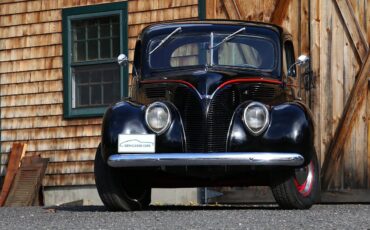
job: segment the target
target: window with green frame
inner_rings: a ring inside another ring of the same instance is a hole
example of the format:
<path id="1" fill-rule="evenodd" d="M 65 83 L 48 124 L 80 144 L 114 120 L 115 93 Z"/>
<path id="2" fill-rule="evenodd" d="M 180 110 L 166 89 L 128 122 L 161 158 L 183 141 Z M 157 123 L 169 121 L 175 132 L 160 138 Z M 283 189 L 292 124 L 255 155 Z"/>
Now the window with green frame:
<path id="1" fill-rule="evenodd" d="M 63 67 L 64 89 L 64 118 L 101 116 L 109 105 L 117 101 L 121 98 L 127 95 L 128 74 L 127 67 L 119 66 L 116 62 L 116 57 L 121 53 L 127 54 L 127 2 L 113 3 L 63 9 L 62 13 L 63 27 Z"/>

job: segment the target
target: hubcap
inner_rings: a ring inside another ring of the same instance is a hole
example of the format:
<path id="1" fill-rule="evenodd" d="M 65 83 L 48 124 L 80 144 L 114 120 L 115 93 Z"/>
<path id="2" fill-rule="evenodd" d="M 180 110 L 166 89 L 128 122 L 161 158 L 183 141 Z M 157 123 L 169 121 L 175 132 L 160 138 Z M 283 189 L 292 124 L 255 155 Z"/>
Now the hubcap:
<path id="1" fill-rule="evenodd" d="M 294 182 L 297 189 L 299 193 L 300 193 L 304 196 L 308 196 L 311 192 L 314 179 L 314 168 L 312 160 L 307 166 L 302 168 L 296 169 L 295 173 Z"/>

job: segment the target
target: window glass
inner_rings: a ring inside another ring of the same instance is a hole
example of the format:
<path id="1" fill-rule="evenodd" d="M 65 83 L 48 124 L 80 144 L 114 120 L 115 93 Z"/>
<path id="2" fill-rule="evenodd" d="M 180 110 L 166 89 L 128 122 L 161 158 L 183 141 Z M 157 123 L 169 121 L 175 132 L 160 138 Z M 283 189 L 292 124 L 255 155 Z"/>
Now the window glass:
<path id="1" fill-rule="evenodd" d="M 86 66 L 82 66 L 74 69 L 73 74 L 73 80 L 75 83 L 75 92 L 76 98 L 75 107 L 87 107 L 104 105 L 108 105 L 115 101 L 119 100 L 120 85 L 119 76 L 119 66 L 115 64 L 102 64 L 100 65 Z"/>
<path id="2" fill-rule="evenodd" d="M 287 41 L 286 43 L 285 41 L 285 50 L 286 56 L 287 70 L 289 70 L 290 66 L 295 63 L 294 50 L 293 43 L 291 41 Z M 296 66 L 294 66 L 291 70 L 292 75 L 295 76 L 296 74 Z"/>
<path id="3" fill-rule="evenodd" d="M 119 15 L 113 16 L 90 19 L 76 20 L 72 21 L 72 28 L 73 34 L 72 38 L 73 48 L 72 53 L 74 62 L 87 61 L 106 59 L 111 59 L 116 57 L 119 53 Z"/>
<path id="4" fill-rule="evenodd" d="M 72 71 L 72 79 L 74 87 L 72 88 L 74 97 L 72 108 L 78 108 L 104 106 L 108 105 L 120 99 L 120 67 L 115 63 L 115 59 L 120 52 L 119 19 L 118 15 L 110 16 L 78 20 L 74 20 L 71 22 L 73 34 L 72 37 L 72 61 L 71 65 Z M 111 60 L 111 63 L 107 63 L 107 60 Z"/>
<path id="5" fill-rule="evenodd" d="M 196 43 L 190 43 L 192 44 L 187 44 L 179 47 L 172 53 L 170 63 L 171 63 L 171 67 L 188 66 L 195 65 L 199 65 L 199 53 L 198 44 Z"/>
<path id="6" fill-rule="evenodd" d="M 181 34 L 172 36 L 169 40 L 164 43 L 151 54 L 149 54 L 149 64 L 152 69 L 166 69 L 174 67 L 178 67 L 204 65 L 215 65 L 245 68 L 251 68 L 265 70 L 270 70 L 276 67 L 277 60 L 276 44 L 268 38 L 250 35 L 238 35 L 226 42 L 220 42 L 229 34 L 214 33 L 213 44 L 214 48 L 210 50 L 211 38 L 210 33 L 196 34 L 186 34 L 183 31 Z M 161 42 L 165 35 L 161 35 L 152 39 L 149 44 L 148 52 L 155 49 Z M 211 64 L 211 53 L 213 53 L 213 58 Z"/>
<path id="7" fill-rule="evenodd" d="M 128 73 L 127 67 L 118 65 L 117 61 L 117 56 L 121 53 L 128 54 L 127 46 L 128 32 L 128 5 L 127 1 L 120 1 L 120 2 L 65 8 L 61 10 L 62 21 L 63 61 L 63 101 L 64 118 L 74 118 L 102 116 L 108 106 L 120 100 L 122 97 L 127 95 Z"/>
<path id="8" fill-rule="evenodd" d="M 257 49 L 252 46 L 243 43 L 227 42 L 220 46 L 218 54 L 218 60 L 219 65 L 237 66 L 258 68 L 262 65 L 263 55 L 260 54 Z M 273 62 L 268 65 L 273 65 Z M 273 48 L 271 45 L 270 47 L 272 50 Z"/>

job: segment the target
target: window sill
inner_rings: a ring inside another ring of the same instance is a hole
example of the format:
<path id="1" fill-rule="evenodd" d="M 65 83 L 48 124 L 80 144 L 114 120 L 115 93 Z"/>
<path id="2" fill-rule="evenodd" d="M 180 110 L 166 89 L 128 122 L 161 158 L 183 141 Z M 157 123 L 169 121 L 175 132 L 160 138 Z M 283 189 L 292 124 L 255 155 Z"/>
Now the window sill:
<path id="1" fill-rule="evenodd" d="M 97 107 L 93 108 L 85 108 L 69 109 L 69 110 L 64 112 L 64 119 L 83 118 L 104 117 L 103 116 L 108 107 Z"/>

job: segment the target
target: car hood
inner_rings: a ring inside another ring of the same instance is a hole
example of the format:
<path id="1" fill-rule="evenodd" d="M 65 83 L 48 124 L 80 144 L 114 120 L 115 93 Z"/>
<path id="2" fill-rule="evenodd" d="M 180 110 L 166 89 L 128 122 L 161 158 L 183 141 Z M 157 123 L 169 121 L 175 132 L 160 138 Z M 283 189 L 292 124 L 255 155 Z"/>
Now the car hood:
<path id="1" fill-rule="evenodd" d="M 141 83 L 177 83 L 186 85 L 195 89 L 201 95 L 211 95 L 218 89 L 230 84 L 237 83 L 252 83 L 280 84 L 282 83 L 278 77 L 265 72 L 257 71 L 250 71 L 248 72 L 244 71 L 219 69 L 215 68 L 198 68 L 196 69 L 192 69 L 172 71 L 168 71 L 155 73 L 149 78 L 144 79 Z"/>

